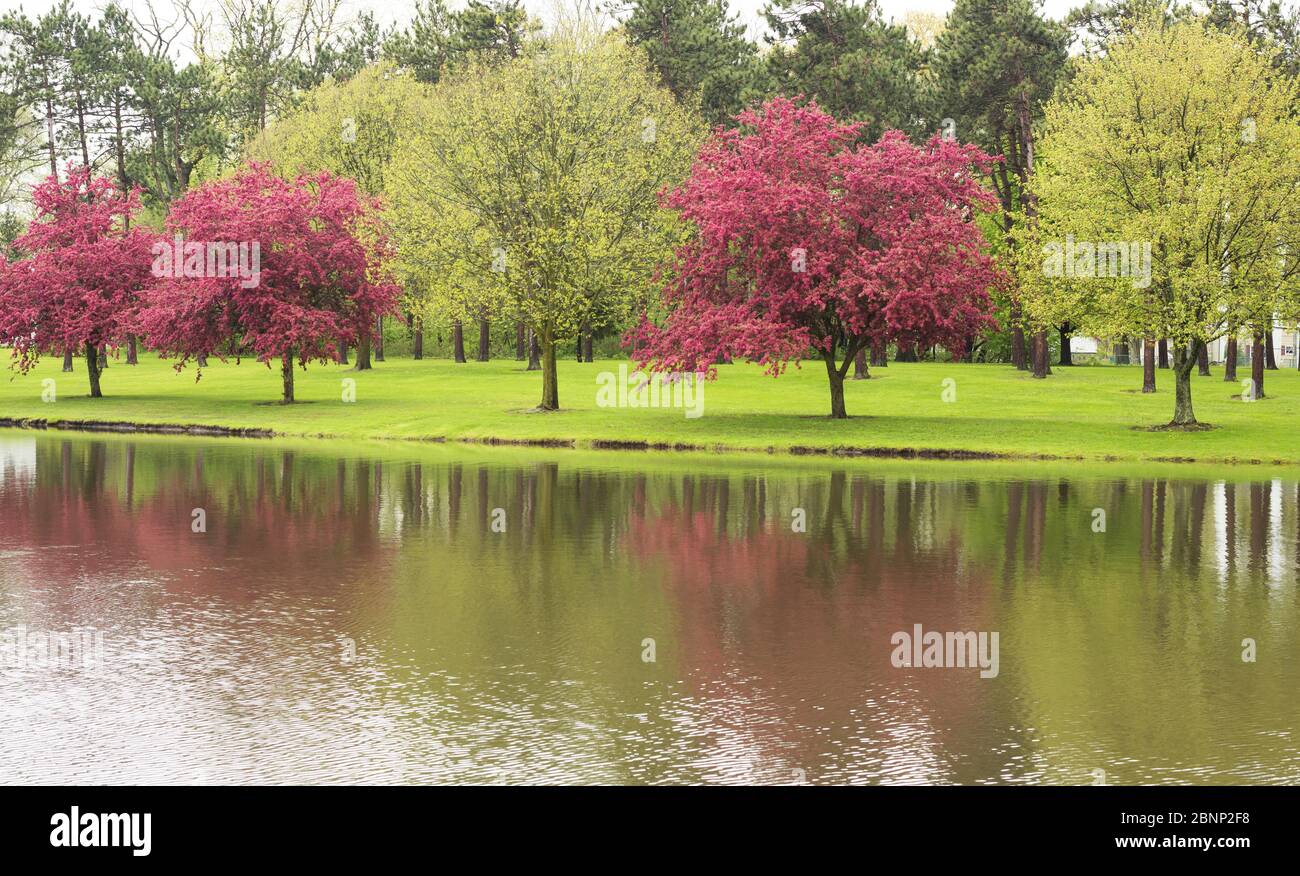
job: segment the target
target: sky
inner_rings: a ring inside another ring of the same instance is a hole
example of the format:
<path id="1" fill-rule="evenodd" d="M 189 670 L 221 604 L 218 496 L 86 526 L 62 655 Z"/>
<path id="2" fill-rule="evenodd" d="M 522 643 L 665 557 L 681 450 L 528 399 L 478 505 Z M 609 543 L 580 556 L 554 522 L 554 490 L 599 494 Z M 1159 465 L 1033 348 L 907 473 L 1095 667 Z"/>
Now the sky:
<path id="1" fill-rule="evenodd" d="M 371 11 L 382 24 L 404 24 L 412 18 L 415 0 L 343 0 L 342 15 L 345 21 L 367 10 Z M 879 0 L 885 16 L 900 21 L 905 13 L 913 10 L 930 12 L 944 16 L 951 10 L 954 0 Z M 761 11 L 767 0 L 728 0 L 732 11 L 750 27 L 751 37 L 756 39 L 762 32 Z M 56 5 L 59 0 L 0 0 L 0 12 L 15 10 L 21 6 L 30 16 L 42 13 Z M 525 4 L 534 15 L 544 21 L 553 20 L 556 0 L 525 0 Z M 1061 19 L 1069 9 L 1082 4 L 1083 0 L 1045 0 L 1044 9 L 1048 16 Z M 87 14 L 103 7 L 105 0 L 73 0 L 73 6 Z M 163 19 L 174 7 L 173 0 L 152 0 Z M 123 5 L 140 10 L 146 8 L 146 0 L 122 0 Z M 216 8 L 216 0 L 194 0 L 195 8 Z M 447 0 L 453 9 L 465 6 L 464 0 Z"/>

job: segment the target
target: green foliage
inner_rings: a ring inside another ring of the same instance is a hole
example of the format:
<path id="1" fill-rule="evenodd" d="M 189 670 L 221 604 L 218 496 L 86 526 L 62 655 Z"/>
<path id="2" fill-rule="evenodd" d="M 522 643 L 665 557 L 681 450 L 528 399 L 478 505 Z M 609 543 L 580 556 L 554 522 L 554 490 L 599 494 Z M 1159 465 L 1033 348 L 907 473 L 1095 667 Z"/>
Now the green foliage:
<path id="1" fill-rule="evenodd" d="M 0 109 L 0 126 L 22 134 L 20 159 L 32 168 L 39 153 L 47 173 L 57 172 L 68 159 L 101 167 L 123 186 L 141 185 L 149 205 L 165 204 L 188 187 L 192 170 L 207 158 L 222 156 L 226 143 L 224 105 L 218 93 L 215 65 L 202 59 L 181 68 L 171 56 L 175 32 L 154 22 L 145 24 L 114 2 L 105 7 L 98 21 L 77 14 L 65 3 L 34 20 L 15 12 L 0 18 L 0 34 L 8 45 L 0 75 L 6 86 Z"/>
<path id="2" fill-rule="evenodd" d="M 220 58 L 221 92 L 231 129 L 241 143 L 263 130 L 271 120 L 292 107 L 303 84 L 311 84 L 315 62 L 306 55 L 312 47 L 321 48 L 319 28 L 313 27 L 314 17 L 321 11 L 318 2 L 309 0 L 292 9 L 276 0 L 234 0 L 219 6 L 228 44 Z"/>
<path id="3" fill-rule="evenodd" d="M 1300 199 L 1295 182 L 1300 176 L 1300 133 L 1290 112 L 1298 90 L 1294 79 L 1273 73 L 1269 56 L 1255 52 L 1240 33 L 1219 33 L 1199 23 L 1165 25 L 1150 23 L 1112 43 L 1107 56 L 1085 63 L 1070 90 L 1048 108 L 1036 185 L 1040 208 L 1040 241 L 1064 240 L 1150 242 L 1153 251 L 1151 287 L 1140 287 L 1129 278 L 1043 278 L 1042 252 L 1029 247 L 1023 269 L 1035 279 L 1031 305 L 1038 311 L 1084 323 L 1096 334 L 1208 341 L 1266 309 L 1289 309 L 1297 266 L 1287 253 L 1300 253 Z"/>
<path id="4" fill-rule="evenodd" d="M 414 20 L 407 28 L 395 32 L 388 37 L 383 47 L 383 55 L 397 66 L 408 71 L 420 82 L 433 83 L 439 80 L 453 53 L 450 26 L 451 15 L 444 0 L 416 0 Z"/>
<path id="5" fill-rule="evenodd" d="M 206 165 L 220 163 L 227 154 L 228 124 L 219 92 L 216 67 L 212 62 L 198 61 L 179 68 L 160 48 L 140 50 L 130 56 L 128 89 L 133 101 L 130 105 L 140 120 L 132 138 L 124 143 L 124 159 L 127 181 L 143 187 L 150 197 L 145 201 L 164 205 L 184 193 L 194 181 L 194 174 Z"/>
<path id="6" fill-rule="evenodd" d="M 1190 4 L 1174 0 L 1088 0 L 1083 5 L 1072 10 L 1066 17 L 1066 24 L 1076 33 L 1081 47 L 1086 54 L 1102 53 L 1108 43 L 1125 33 L 1129 33 L 1138 22 L 1158 18 L 1169 24 L 1189 18 L 1192 14 Z"/>
<path id="7" fill-rule="evenodd" d="M 926 72 L 928 54 L 921 44 L 910 37 L 905 26 L 884 21 L 877 0 L 775 0 L 763 10 L 772 35 L 767 38 L 773 45 L 766 59 L 772 87 L 780 95 L 813 97 L 821 107 L 839 120 L 864 122 L 863 136 L 873 142 L 887 129 L 897 129 L 915 135 L 927 136 L 938 130 L 940 118 L 934 114 L 933 88 Z"/>
<path id="8" fill-rule="evenodd" d="M 8 260 L 17 257 L 17 253 L 14 247 L 14 241 L 26 230 L 27 222 L 10 210 L 0 211 L 0 258 Z"/>
<path id="9" fill-rule="evenodd" d="M 1297 80 L 1276 71 L 1271 54 L 1255 50 L 1240 30 L 1222 31 L 1198 21 L 1170 25 L 1155 17 L 1111 41 L 1105 55 L 1086 61 L 1065 94 L 1048 106 L 1035 181 L 1041 224 L 1036 233 L 1027 232 L 1017 261 L 1027 305 L 1036 316 L 1056 323 L 1066 319 L 1096 335 L 1170 339 L 1176 373 L 1190 366 L 1201 344 L 1273 312 L 1295 313 L 1300 258 L 1300 131 L 1293 117 Z M 1132 255 L 1150 251 L 1147 277 L 1140 263 L 1114 270 L 1125 249 Z M 1190 415 L 1190 395 L 1176 414 L 1175 422 Z M 1049 247 L 1065 248 L 1064 260 L 1052 262 Z M 1101 243 L 1111 251 L 1103 259 L 1097 255 Z"/>
<path id="10" fill-rule="evenodd" d="M 1011 160 L 1013 173 L 1023 157 L 1018 154 L 1021 132 L 1016 103 L 1022 94 L 1026 95 L 1033 119 L 1041 114 L 1041 104 L 1050 98 L 1066 63 L 1069 34 L 1064 27 L 1043 17 L 1037 0 L 958 0 L 936 45 L 934 67 L 939 83 L 942 113 L 955 122 L 955 136 Z M 1008 193 L 1003 202 L 1011 202 Z"/>
<path id="11" fill-rule="evenodd" d="M 763 66 L 755 45 L 745 36 L 745 27 L 729 12 L 726 0 L 635 0 L 615 9 L 623 14 L 622 27 L 630 43 L 645 50 L 662 83 L 680 102 L 698 102 L 701 113 L 711 125 L 727 125 L 740 110 L 760 96 L 765 87 Z"/>
<path id="12" fill-rule="evenodd" d="M 373 195 L 383 192 L 385 171 L 392 158 L 402 131 L 410 123 L 416 102 L 425 96 L 429 88 L 389 62 L 381 62 L 367 67 L 345 82 L 328 81 L 307 94 L 296 109 L 274 123 L 248 145 L 247 157 L 258 160 L 269 160 L 283 172 L 291 174 L 324 170 L 355 180 L 364 192 Z"/>
<path id="13" fill-rule="evenodd" d="M 382 55 L 400 68 L 408 71 L 420 82 L 435 83 L 450 70 L 473 63 L 494 64 L 518 58 L 539 45 L 540 23 L 529 16 L 520 0 L 472 0 L 465 9 L 454 12 L 448 10 L 445 0 L 418 0 L 414 19 L 410 26 L 387 36 Z"/>
<path id="14" fill-rule="evenodd" d="M 1209 23 L 1223 29 L 1243 28 L 1250 41 L 1273 52 L 1273 64 L 1281 72 L 1294 76 L 1300 73 L 1300 19 L 1295 9 L 1285 9 L 1278 0 L 1207 0 L 1205 14 Z"/>
<path id="15" fill-rule="evenodd" d="M 622 323 L 646 298 L 656 266 L 668 257 L 682 230 L 657 204 L 658 192 L 685 175 L 701 133 L 701 123 L 658 86 L 645 56 L 617 37 L 576 30 L 552 41 L 546 51 L 500 65 L 478 64 L 443 80 L 414 114 L 409 133 L 398 143 L 388 179 L 391 216 L 404 274 L 424 286 L 423 309 L 471 321 L 481 315 L 524 322 L 536 332 L 546 360 L 553 359 L 555 343 L 587 323 Z"/>
<path id="16" fill-rule="evenodd" d="M 345 82 L 381 58 L 387 35 L 377 22 L 372 12 L 364 11 L 360 16 L 341 32 L 335 40 L 320 47 L 310 65 L 304 69 L 300 84 L 305 89 L 314 88 L 327 80 Z"/>
<path id="17" fill-rule="evenodd" d="M 986 228 L 986 235 L 1000 244 L 1010 244 L 1016 223 L 1027 209 L 1035 122 L 1041 115 L 1041 104 L 1050 97 L 1065 69 L 1069 31 L 1042 16 L 1038 0 L 958 0 L 935 46 L 934 63 L 941 113 L 946 119 L 947 133 L 1005 158 L 988 175 L 1001 205 L 998 229 Z M 997 300 L 1004 331 L 1023 327 L 1017 288 L 998 289 Z M 1010 348 L 1010 338 L 1001 336 L 991 346 L 1000 352 Z"/>
<path id="18" fill-rule="evenodd" d="M 521 57 L 540 28 L 539 23 L 530 17 L 521 0 L 470 0 L 466 9 L 451 14 L 450 36 L 453 56 L 490 63 L 498 63 Z"/>

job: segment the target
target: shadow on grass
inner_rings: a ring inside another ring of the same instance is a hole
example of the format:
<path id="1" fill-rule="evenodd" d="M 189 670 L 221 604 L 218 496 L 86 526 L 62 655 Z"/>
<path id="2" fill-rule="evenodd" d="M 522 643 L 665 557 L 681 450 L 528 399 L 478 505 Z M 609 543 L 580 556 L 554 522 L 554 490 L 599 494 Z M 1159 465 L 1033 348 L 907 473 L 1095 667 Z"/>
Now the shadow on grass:
<path id="1" fill-rule="evenodd" d="M 1172 423 L 1144 426 L 1134 426 L 1130 428 L 1136 431 L 1155 432 L 1184 432 L 1188 433 L 1199 432 L 1207 432 L 1219 429 L 1217 425 L 1206 423 L 1178 424 Z"/>

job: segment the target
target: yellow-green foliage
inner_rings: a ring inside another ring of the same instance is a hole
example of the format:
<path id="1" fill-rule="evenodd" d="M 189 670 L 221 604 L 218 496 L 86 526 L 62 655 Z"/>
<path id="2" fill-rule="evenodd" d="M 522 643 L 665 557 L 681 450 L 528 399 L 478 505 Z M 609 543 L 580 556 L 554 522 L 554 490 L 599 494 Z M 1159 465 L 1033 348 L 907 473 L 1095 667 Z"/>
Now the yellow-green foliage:
<path id="1" fill-rule="evenodd" d="M 1028 310 L 1043 323 L 1069 322 L 1099 336 L 1169 337 L 1179 353 L 1194 342 L 1205 342 L 1274 311 L 1294 313 L 1296 260 L 1285 253 L 1299 254 L 1300 132 L 1295 116 L 1296 83 L 1274 71 L 1269 54 L 1250 44 L 1242 33 L 1211 29 L 1198 21 L 1169 25 L 1150 19 L 1109 45 L 1103 56 L 1083 61 L 1070 87 L 1047 106 L 1034 180 L 1041 220 L 1036 235 L 1026 231 L 1017 267 Z M 1151 283 L 1145 286 L 1139 265 L 1130 265 L 1132 277 L 1045 276 L 1046 245 L 1064 245 L 1069 235 L 1077 242 L 1150 245 Z"/>
<path id="2" fill-rule="evenodd" d="M 417 101 L 430 88 L 386 61 L 367 67 L 344 83 L 327 82 L 308 93 L 295 111 L 276 121 L 250 143 L 246 155 L 253 160 L 268 160 L 283 173 L 316 172 L 326 170 L 355 180 L 363 191 L 374 196 L 383 192 L 385 169 L 393 157 L 401 132 L 408 124 Z"/>
<path id="3" fill-rule="evenodd" d="M 657 193 L 684 177 L 704 131 L 701 122 L 659 86 L 644 56 L 617 36 L 571 33 L 556 36 L 543 51 L 498 66 L 475 66 L 441 81 L 420 104 L 409 132 L 399 144 L 387 178 L 390 217 L 405 274 L 425 284 L 425 315 L 470 319 L 481 315 L 522 320 L 535 330 L 546 358 L 556 339 L 574 334 L 584 321 L 617 322 L 646 297 L 656 266 L 669 256 L 682 228 L 658 206 Z"/>

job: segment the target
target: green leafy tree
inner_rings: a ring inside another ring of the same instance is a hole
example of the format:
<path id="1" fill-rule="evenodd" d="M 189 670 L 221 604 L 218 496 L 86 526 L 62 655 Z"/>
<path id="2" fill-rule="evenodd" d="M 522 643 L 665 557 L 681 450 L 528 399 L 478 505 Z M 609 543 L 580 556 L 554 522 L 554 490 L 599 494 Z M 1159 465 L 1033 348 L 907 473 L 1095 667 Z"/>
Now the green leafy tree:
<path id="1" fill-rule="evenodd" d="M 296 108 L 272 124 L 250 143 L 246 153 L 249 158 L 272 161 L 280 172 L 291 175 L 324 171 L 353 179 L 367 195 L 380 195 L 384 190 L 384 177 L 402 131 L 410 124 L 418 100 L 427 93 L 427 88 L 389 62 L 380 62 L 363 69 L 358 75 L 342 82 L 329 81 L 306 94 Z"/>
<path id="2" fill-rule="evenodd" d="M 452 54 L 462 60 L 472 59 L 492 63 L 498 63 L 520 57 L 540 29 L 540 24 L 529 16 L 521 0 L 469 0 L 467 8 L 450 15 L 450 35 Z"/>
<path id="3" fill-rule="evenodd" d="M 313 72 L 322 66 L 321 53 L 327 51 L 334 29 L 338 0 L 307 0 L 291 5 L 283 0 L 222 0 L 218 7 L 228 44 L 220 59 L 222 89 L 231 128 L 243 142 L 264 129 L 276 117 L 292 108 L 303 87 L 313 82 Z"/>
<path id="4" fill-rule="evenodd" d="M 399 57 L 410 51 L 417 62 L 413 68 L 426 81 L 435 82 L 446 72 L 472 65 L 489 66 L 507 63 L 541 46 L 540 23 L 529 16 L 520 0 L 472 0 L 465 9 L 449 13 L 440 0 L 428 0 L 428 5 L 419 9 L 408 40 L 405 35 L 394 45 Z M 488 361 L 490 357 L 490 326 L 486 313 L 473 315 L 478 322 L 478 361 Z M 455 361 L 465 363 L 463 323 L 459 315 L 451 325 Z M 408 275 L 409 302 L 429 287 L 421 278 Z M 413 326 L 422 326 L 425 316 L 412 315 Z"/>
<path id="5" fill-rule="evenodd" d="M 60 160 L 58 134 L 62 112 L 63 82 L 66 69 L 66 51 L 60 40 L 60 18 L 53 12 L 33 21 L 20 11 L 0 16 L 0 31 L 6 42 L 4 65 L 8 82 L 7 100 L 12 111 L 8 118 L 16 118 L 19 111 L 28 110 L 43 134 L 45 155 L 51 175 L 58 177 Z"/>
<path id="6" fill-rule="evenodd" d="M 1295 9 L 1287 9 L 1277 0 L 1208 0 L 1205 13 L 1208 21 L 1218 27 L 1234 28 L 1239 25 L 1253 43 L 1266 46 L 1274 52 L 1274 64 L 1292 76 L 1300 72 L 1300 16 Z"/>
<path id="7" fill-rule="evenodd" d="M 408 71 L 420 82 L 435 83 L 440 79 L 453 54 L 450 28 L 451 15 L 446 6 L 445 0 L 417 0 L 414 19 L 408 27 L 391 33 L 383 45 L 383 56 L 397 66 Z"/>
<path id="8" fill-rule="evenodd" d="M 378 61 L 383 53 L 383 48 L 389 35 L 380 25 L 371 11 L 364 11 L 331 40 L 322 45 L 313 55 L 311 67 L 306 69 L 302 85 L 304 89 L 313 88 L 327 80 L 346 81 L 356 75 L 367 66 Z"/>
<path id="9" fill-rule="evenodd" d="M 645 302 L 657 263 L 668 254 L 682 231 L 658 203 L 658 193 L 685 175 L 703 126 L 659 85 L 646 57 L 617 36 L 597 34 L 581 24 L 553 38 L 546 49 L 503 65 L 478 64 L 443 81 L 415 115 L 410 134 L 397 146 L 388 183 L 395 240 L 405 272 L 429 278 L 427 309 L 468 319 L 487 313 L 525 322 L 540 343 L 542 363 L 541 411 L 559 409 L 556 345 L 597 314 L 617 310 L 628 316 Z"/>
<path id="10" fill-rule="evenodd" d="M 630 43 L 646 51 L 663 85 L 680 101 L 698 101 L 701 113 L 711 125 L 726 124 L 762 91 L 764 70 L 755 44 L 746 37 L 745 28 L 729 11 L 726 0 L 635 0 L 613 8 L 622 18 L 622 27 Z"/>
<path id="11" fill-rule="evenodd" d="M 249 144 L 247 155 L 254 159 L 271 161 L 280 173 L 291 177 L 327 170 L 333 174 L 353 179 L 368 196 L 383 193 L 385 176 L 403 130 L 408 127 L 426 86 L 415 81 L 413 76 L 387 61 L 364 68 L 355 76 L 343 82 L 328 81 L 306 95 L 297 108 L 275 122 Z M 356 370 L 371 369 L 372 332 L 361 331 L 358 338 Z"/>
<path id="12" fill-rule="evenodd" d="M 1043 102 L 1050 98 L 1065 67 L 1069 34 L 1065 27 L 1043 17 L 1038 0 L 957 0 L 937 43 L 934 62 L 944 116 L 950 120 L 949 134 L 1005 157 L 989 176 L 1001 203 L 1002 232 L 1009 241 L 1018 216 L 1033 222 L 1033 193 L 1030 178 L 1033 171 L 1034 130 Z M 1017 293 L 1011 289 L 1008 312 L 1012 336 L 1011 359 L 1018 368 L 1028 367 L 1022 315 Z M 1034 339 L 1035 376 L 1047 374 L 1047 346 L 1045 330 L 1040 325 Z"/>
<path id="13" fill-rule="evenodd" d="M 1066 18 L 1066 23 L 1075 34 L 1084 53 L 1090 55 L 1103 53 L 1107 44 L 1120 35 L 1131 31 L 1137 22 L 1160 16 L 1167 24 L 1186 19 L 1192 14 L 1190 4 L 1171 0 L 1088 0 L 1084 4 L 1070 11 Z"/>
<path id="14" fill-rule="evenodd" d="M 766 58 L 772 88 L 781 95 L 810 97 L 838 120 L 863 122 L 862 136 L 872 142 L 890 128 L 925 137 L 939 128 L 939 119 L 933 115 L 932 89 L 926 71 L 928 54 L 903 25 L 884 21 L 877 0 L 775 0 L 764 9 L 773 45 Z"/>
<path id="15" fill-rule="evenodd" d="M 1038 320 L 1078 319 L 1096 335 L 1170 339 L 1176 393 L 1172 427 L 1196 427 L 1189 375 L 1206 343 L 1234 325 L 1247 325 L 1261 313 L 1294 310 L 1300 257 L 1300 132 L 1292 113 L 1298 93 L 1296 80 L 1273 67 L 1274 57 L 1253 47 L 1240 29 L 1225 32 L 1200 21 L 1171 24 L 1154 17 L 1110 41 L 1104 55 L 1085 61 L 1067 91 L 1047 106 L 1035 183 L 1040 224 L 1026 232 L 1018 263 L 1028 307 Z"/>

